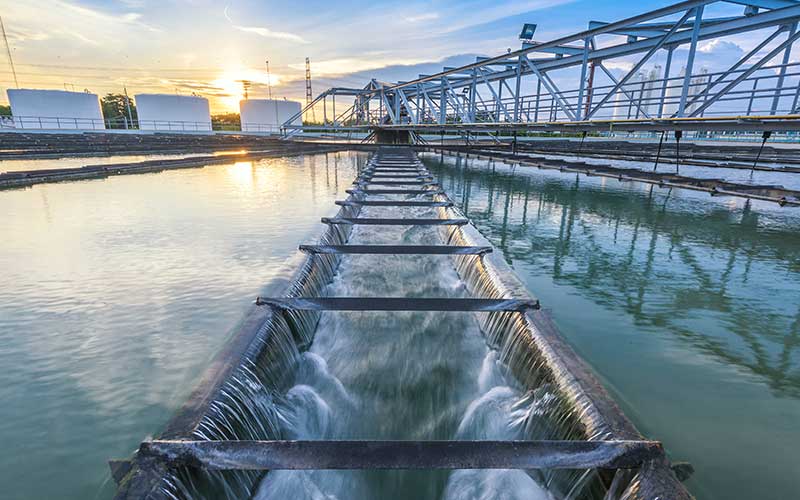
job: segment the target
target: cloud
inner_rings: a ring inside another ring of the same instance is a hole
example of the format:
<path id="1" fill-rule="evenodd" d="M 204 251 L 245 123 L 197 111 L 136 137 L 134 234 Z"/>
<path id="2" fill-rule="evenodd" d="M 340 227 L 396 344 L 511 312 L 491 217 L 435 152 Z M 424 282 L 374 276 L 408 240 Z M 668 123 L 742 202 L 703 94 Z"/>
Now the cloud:
<path id="1" fill-rule="evenodd" d="M 126 36 L 141 36 L 142 31 L 159 32 L 160 30 L 143 22 L 141 14 L 136 12 L 110 13 L 62 0 L 55 0 L 50 2 L 16 2 L 15 8 L 4 13 L 10 41 L 25 47 L 25 42 L 33 42 L 47 40 L 58 40 L 60 44 L 57 50 L 62 54 L 70 48 L 70 42 L 80 45 L 89 45 L 109 47 L 123 45 Z"/>
<path id="2" fill-rule="evenodd" d="M 232 27 L 242 32 L 253 33 L 266 38 L 280 39 L 300 43 L 306 44 L 310 42 L 295 34 L 287 32 L 273 31 L 263 27 L 255 27 L 232 25 Z"/>
<path id="3" fill-rule="evenodd" d="M 699 44 L 697 50 L 702 53 L 709 54 L 732 56 L 740 57 L 744 55 L 744 51 L 738 44 L 728 41 L 719 39 L 715 39 L 708 42 Z"/>
<path id="4" fill-rule="evenodd" d="M 263 37 L 289 41 L 297 43 L 307 44 L 311 43 L 298 35 L 290 32 L 274 31 L 264 27 L 252 26 L 244 26 L 236 24 L 231 18 L 228 13 L 229 6 L 226 6 L 223 11 L 225 17 L 234 29 L 248 33 L 252 33 Z"/>
<path id="5" fill-rule="evenodd" d="M 406 59 L 390 60 L 363 59 L 355 58 L 341 58 L 321 61 L 311 61 L 311 66 L 313 75 L 318 76 L 339 76 L 396 65 L 409 65 L 418 63 L 423 61 Z M 290 64 L 289 67 L 296 70 L 304 70 L 304 64 Z"/>
<path id="6" fill-rule="evenodd" d="M 20 43 L 28 41 L 41 41 L 50 39 L 50 34 L 42 31 L 36 31 L 20 29 L 6 29 L 7 36 L 10 42 L 15 43 Z"/>
<path id="7" fill-rule="evenodd" d="M 410 16 L 404 18 L 407 22 L 411 23 L 415 23 L 433 20 L 437 19 L 441 16 L 436 12 L 429 12 L 431 13 L 426 13 Z"/>

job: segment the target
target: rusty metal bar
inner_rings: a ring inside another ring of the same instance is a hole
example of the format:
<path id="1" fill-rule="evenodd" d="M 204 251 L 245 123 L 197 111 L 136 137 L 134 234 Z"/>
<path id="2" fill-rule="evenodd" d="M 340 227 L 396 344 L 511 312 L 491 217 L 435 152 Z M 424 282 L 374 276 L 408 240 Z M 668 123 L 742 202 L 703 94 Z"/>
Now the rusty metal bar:
<path id="1" fill-rule="evenodd" d="M 444 194 L 444 191 L 440 189 L 424 189 L 420 190 L 398 189 L 367 189 L 360 188 L 356 189 L 350 189 L 346 190 L 346 193 L 351 194 L 363 194 L 367 195 L 374 194 L 395 194 L 410 195 L 433 194 Z"/>
<path id="2" fill-rule="evenodd" d="M 492 248 L 487 246 L 461 246 L 439 245 L 300 245 L 299 249 L 307 253 L 336 254 L 376 254 L 399 255 L 421 254 L 434 255 L 481 255 L 492 252 Z"/>
<path id="3" fill-rule="evenodd" d="M 275 308 L 287 310 L 340 311 L 436 311 L 481 312 L 522 312 L 539 308 L 539 300 L 501 299 L 460 298 L 407 298 L 385 297 L 299 297 L 285 298 L 257 297 L 255 305 L 267 305 Z"/>
<path id="4" fill-rule="evenodd" d="M 334 203 L 341 206 L 379 206 L 402 207 L 450 207 L 454 205 L 452 201 L 440 201 L 406 200 L 338 200 Z"/>
<path id="5" fill-rule="evenodd" d="M 636 468 L 648 461 L 662 457 L 664 453 L 661 443 L 653 441 L 374 441 L 370 440 L 332 441 L 182 441 L 157 440 L 143 442 L 139 449 L 139 456 L 154 458 L 171 466 L 185 466 L 219 470 L 323 470 L 386 469 L 583 469 L 600 468 L 605 469 Z"/>
<path id="6" fill-rule="evenodd" d="M 456 226 L 466 225 L 470 222 L 467 219 L 459 218 L 454 219 L 430 218 L 363 218 L 337 217 L 330 218 L 325 217 L 321 219 L 323 223 L 329 224 L 352 225 L 415 225 Z"/>

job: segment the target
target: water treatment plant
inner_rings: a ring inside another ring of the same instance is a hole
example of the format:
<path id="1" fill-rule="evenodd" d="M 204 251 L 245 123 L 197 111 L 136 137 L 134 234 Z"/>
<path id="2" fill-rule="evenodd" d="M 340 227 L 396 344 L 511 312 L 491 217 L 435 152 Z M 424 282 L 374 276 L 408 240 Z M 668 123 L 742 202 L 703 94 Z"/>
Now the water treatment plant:
<path id="1" fill-rule="evenodd" d="M 9 105 L 0 107 L 0 394 L 0 498 L 128 499 L 735 500 L 796 498 L 800 419 L 800 64 L 797 53 L 799 0 L 705 0 L 629 2 L 466 2 L 287 5 L 272 2 L 186 5 L 49 0 L 39 3 L 0 3 L 8 70 L 1 79 Z"/>

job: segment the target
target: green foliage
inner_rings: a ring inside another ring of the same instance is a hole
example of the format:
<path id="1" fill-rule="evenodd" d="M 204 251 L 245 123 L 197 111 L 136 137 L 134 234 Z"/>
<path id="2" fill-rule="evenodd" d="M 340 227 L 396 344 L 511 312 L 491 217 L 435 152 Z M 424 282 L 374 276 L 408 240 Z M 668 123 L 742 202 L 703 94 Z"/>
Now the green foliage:
<path id="1" fill-rule="evenodd" d="M 117 94 L 109 93 L 101 98 L 101 107 L 104 118 L 108 120 L 114 120 L 111 124 L 111 128 L 125 128 L 125 121 L 129 118 L 128 113 L 127 102 L 128 98 L 123 94 Z M 138 117 L 135 105 L 132 99 L 130 99 L 130 112 L 133 120 L 136 121 Z"/>
<path id="2" fill-rule="evenodd" d="M 240 115 L 237 113 L 223 113 L 221 114 L 212 115 L 211 119 L 212 121 L 212 128 L 215 130 L 240 130 Z"/>
<path id="3" fill-rule="evenodd" d="M 0 115 L 12 115 L 12 113 L 10 105 L 0 105 Z"/>

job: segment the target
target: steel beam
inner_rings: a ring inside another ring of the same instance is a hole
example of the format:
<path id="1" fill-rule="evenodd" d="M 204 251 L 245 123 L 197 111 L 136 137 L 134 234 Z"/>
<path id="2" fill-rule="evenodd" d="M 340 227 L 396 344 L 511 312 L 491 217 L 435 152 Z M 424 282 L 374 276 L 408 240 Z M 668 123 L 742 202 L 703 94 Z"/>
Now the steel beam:
<path id="1" fill-rule="evenodd" d="M 373 440 L 277 441 L 198 441 L 155 440 L 142 442 L 139 449 L 138 456 L 151 458 L 173 467 L 199 467 L 212 470 L 339 470 L 372 469 L 602 469 L 635 468 L 653 460 L 662 459 L 664 452 L 661 443 L 652 441 L 377 441 Z"/>

